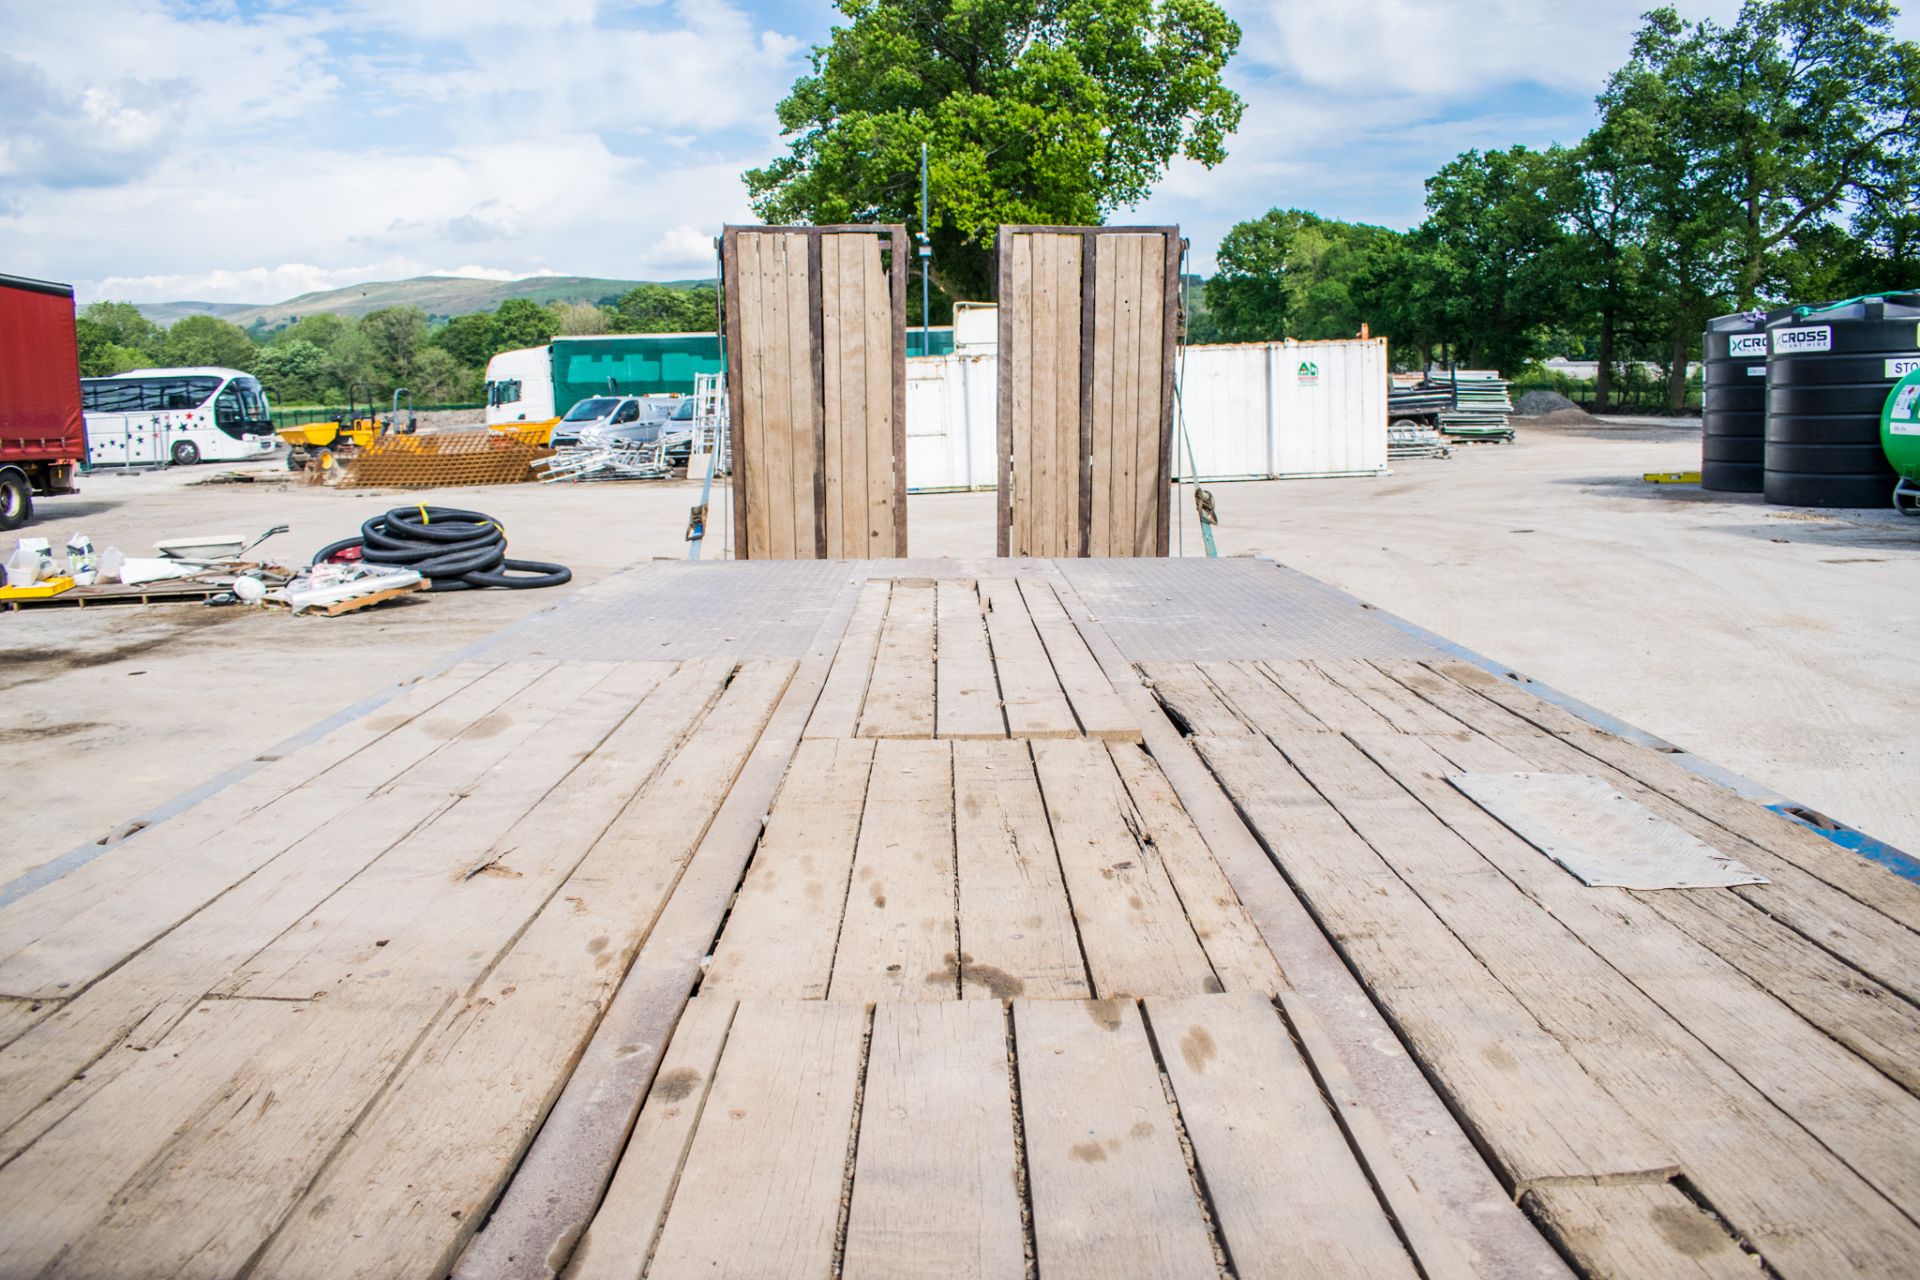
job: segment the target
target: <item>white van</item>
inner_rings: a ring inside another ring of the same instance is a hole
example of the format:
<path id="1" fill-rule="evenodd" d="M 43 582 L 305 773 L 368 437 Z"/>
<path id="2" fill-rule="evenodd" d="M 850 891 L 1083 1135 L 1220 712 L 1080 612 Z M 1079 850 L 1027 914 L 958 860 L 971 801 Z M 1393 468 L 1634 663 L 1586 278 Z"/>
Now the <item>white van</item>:
<path id="1" fill-rule="evenodd" d="M 115 377 L 81 379 L 89 466 L 189 465 L 202 461 L 239 461 L 272 453 L 278 445 L 266 396 L 258 380 L 238 370 L 210 367 L 135 370 Z"/>

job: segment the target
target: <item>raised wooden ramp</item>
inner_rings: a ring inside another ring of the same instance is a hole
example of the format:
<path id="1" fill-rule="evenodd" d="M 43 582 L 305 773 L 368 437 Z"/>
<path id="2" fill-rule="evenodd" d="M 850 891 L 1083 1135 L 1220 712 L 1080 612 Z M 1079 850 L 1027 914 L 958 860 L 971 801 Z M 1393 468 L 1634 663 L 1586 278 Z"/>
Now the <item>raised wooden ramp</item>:
<path id="1" fill-rule="evenodd" d="M 1150 600 L 1126 614 L 1101 562 L 875 562 L 718 567 L 688 580 L 771 599 L 783 573 L 826 584 L 817 629 L 733 627 L 720 647 L 692 606 L 679 642 L 646 567 L 566 608 L 537 640 L 506 638 L 0 911 L 0 1276 L 1600 1277 L 1909 1275 L 1920 1250 L 1920 888 L 1643 747 L 1265 565 L 1137 564 Z M 1587 886 L 1465 794 L 1457 775 L 1587 776 L 1766 881 L 1661 892 Z M 627 607 L 645 659 L 605 658 Z"/>

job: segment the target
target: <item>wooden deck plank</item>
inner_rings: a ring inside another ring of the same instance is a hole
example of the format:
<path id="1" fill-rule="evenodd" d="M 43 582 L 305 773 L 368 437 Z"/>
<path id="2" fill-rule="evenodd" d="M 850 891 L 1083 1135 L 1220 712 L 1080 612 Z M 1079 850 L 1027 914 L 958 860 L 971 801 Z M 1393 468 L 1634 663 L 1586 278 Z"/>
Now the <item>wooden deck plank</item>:
<path id="1" fill-rule="evenodd" d="M 1116 542 L 1116 512 L 1124 510 L 1115 493 L 1122 487 L 1117 477 L 1122 459 L 1115 455 L 1116 424 L 1115 367 L 1117 350 L 1115 309 L 1104 301 L 1113 297 L 1117 257 L 1096 243 L 1094 251 L 1095 300 L 1091 373 L 1091 434 L 1092 456 L 1096 461 L 1091 488 L 1089 556 L 1108 557 L 1120 554 L 1115 545 L 1124 547 L 1124 541 Z M 1111 468 L 1106 459 L 1114 459 Z"/>
<path id="2" fill-rule="evenodd" d="M 863 503 L 866 474 L 865 459 L 864 310 L 858 274 L 858 257 L 842 250 L 853 243 L 841 236 L 822 236 L 819 243 L 821 282 L 821 394 L 824 424 L 821 461 L 825 508 L 825 556 L 830 559 L 859 558 L 867 555 Z M 860 355 L 849 360 L 851 340 L 859 342 Z"/>
<path id="3" fill-rule="evenodd" d="M 1138 669 L 1150 686 L 1154 696 L 1189 736 L 1242 736 L 1252 732 L 1233 708 L 1193 663 L 1154 662 L 1139 664 Z"/>
<path id="4" fill-rule="evenodd" d="M 905 526 L 897 520 L 898 505 L 905 501 L 903 472 L 899 469 L 894 428 L 894 354 L 903 337 L 894 318 L 891 294 L 893 277 L 881 268 L 881 236 L 859 236 L 856 251 L 862 262 L 865 339 L 865 412 L 866 494 L 865 505 L 866 557 L 904 556 L 906 549 L 895 533 Z M 895 260 L 891 271 L 903 273 L 909 270 L 906 264 Z"/>
<path id="5" fill-rule="evenodd" d="M 1010 579 L 983 578 L 979 582 L 1009 733 L 1018 738 L 1078 738 L 1080 729 L 1015 581 Z"/>
<path id="6" fill-rule="evenodd" d="M 949 739 L 1005 738 L 1007 731 L 987 633 L 983 606 L 975 583 L 943 579 L 936 584 L 937 631 L 935 649 L 935 712 L 938 737 Z"/>
<path id="7" fill-rule="evenodd" d="M 1212 661 L 1193 664 L 1222 701 L 1248 725 L 1258 728 L 1284 728 L 1317 729 L 1325 727 L 1291 695 L 1274 683 L 1257 664 L 1245 661 Z M 1210 718 L 1218 715 L 1209 708 L 1207 713 Z"/>
<path id="8" fill-rule="evenodd" d="M 143 1058 L 236 967 L 291 926 L 322 899 L 447 806 L 445 797 L 403 791 L 373 798 L 306 837 L 53 1012 L 0 1054 L 0 1160 L 8 1159 Z"/>
<path id="9" fill-rule="evenodd" d="M 1914 932 L 1877 909 L 1707 818 L 1683 804 L 1424 665 L 1384 662 L 1381 669 L 1404 685 L 1538 767 L 1600 776 L 1662 817 L 1772 879 L 1770 885 L 1741 887 L 1732 891 L 1789 926 L 1814 943 L 1911 1001 L 1920 1000 L 1920 952 Z"/>
<path id="10" fill-rule="evenodd" d="M 567 715 L 526 740 L 468 795 L 379 859 L 248 962 L 219 990 L 228 996 L 299 999 L 321 995 L 367 971 L 385 973 L 392 982 L 436 981 L 460 988 L 480 975 L 493 952 L 476 946 L 482 936 L 511 936 L 587 851 L 719 698 L 734 664 L 731 659 L 702 659 L 662 685 L 648 671 L 631 672 L 625 685 L 606 681 Z"/>
<path id="11" fill-rule="evenodd" d="M 1702 817 L 1794 867 L 1915 930 L 1920 930 L 1920 886 L 1788 819 L 1693 772 L 1662 753 L 1599 730 L 1508 681 L 1462 662 L 1434 663 L 1434 669 L 1681 804 Z"/>
<path id="12" fill-rule="evenodd" d="M 522 694 L 555 669 L 555 662 L 504 663 L 424 714 L 413 719 L 319 775 L 325 783 L 366 793 L 403 776 L 409 769 L 423 765 L 509 706 Z M 505 724 L 505 718 L 492 721 L 493 727 Z"/>
<path id="13" fill-rule="evenodd" d="M 1337 683 L 1315 664 L 1303 661 L 1291 662 L 1268 661 L 1256 664 L 1262 672 L 1329 729 L 1338 732 L 1375 730 L 1393 727 L 1391 721 L 1364 700 Z"/>
<path id="14" fill-rule="evenodd" d="M 1270 742 L 1247 735 L 1196 739 L 1199 749 L 1258 836 L 1428 1069 L 1438 1077 L 1513 1186 L 1545 1178 L 1668 1174 L 1677 1168 L 1676 1158 L 1594 1082 L 1571 1056 L 1317 793 Z"/>
<path id="15" fill-rule="evenodd" d="M 1105 743 L 1082 741 L 1033 743 L 1035 762 L 1094 990 L 1100 997 L 1189 994 L 1221 990 L 1221 985 L 1173 887 L 1162 858 L 1130 800 Z"/>
<path id="16" fill-rule="evenodd" d="M 958 742 L 954 748 L 954 793 L 962 994 L 1041 998 L 1085 998 L 1092 995 L 1045 808 L 1026 742 Z"/>
<path id="17" fill-rule="evenodd" d="M 1418 1274 L 1310 1072 L 1268 998 L 1242 994 L 1149 999 L 1145 1008 L 1198 1165 L 1206 1181 L 1217 1225 L 1241 1280 L 1308 1276 L 1362 1280 Z"/>
<path id="18" fill-rule="evenodd" d="M 1120 238 L 1137 246 L 1137 338 L 1133 364 L 1136 388 L 1132 398 L 1132 421 L 1129 432 L 1135 455 L 1132 478 L 1134 520 L 1131 555 L 1154 556 L 1157 552 L 1165 496 L 1159 483 L 1162 432 L 1166 420 L 1162 414 L 1163 368 L 1172 350 L 1163 343 L 1163 326 L 1166 321 L 1166 245 L 1163 233 Z M 1122 275 L 1129 269 L 1123 261 Z"/>
<path id="19" fill-rule="evenodd" d="M 395 772 L 368 790 L 372 793 L 399 788 L 435 791 L 455 796 L 465 793 L 520 744 L 570 708 L 618 670 L 620 663 L 570 661 L 556 664 L 494 710 L 473 723 L 417 763 Z M 678 664 L 649 664 L 647 670 L 659 680 L 669 679 Z"/>
<path id="20" fill-rule="evenodd" d="M 564 1272 L 566 1280 L 639 1280 L 678 1181 L 697 1124 L 700 1120 L 737 1006 L 734 1000 L 709 993 L 690 1001 L 679 1019 L 607 1193 Z"/>
<path id="21" fill-rule="evenodd" d="M 1751 1280 L 1760 1273 L 1755 1260 L 1708 1212 L 1669 1183 L 1598 1185 L 1565 1184 L 1535 1189 L 1526 1196 L 1530 1207 L 1556 1236 L 1584 1273 L 1593 1280 L 1631 1280 L 1654 1275 L 1684 1280 Z"/>
<path id="22" fill-rule="evenodd" d="M 1043 644 L 1057 680 L 1086 736 L 1109 740 L 1138 742 L 1142 734 L 1137 720 L 1129 714 L 1062 607 L 1050 583 L 1030 577 L 1017 582 L 1031 620 Z"/>
<path id="23" fill-rule="evenodd" d="M 827 679 L 804 731 L 805 738 L 850 738 L 856 735 L 883 629 L 892 584 L 885 580 L 869 580 L 863 585 L 854 610 L 839 641 Z"/>
<path id="24" fill-rule="evenodd" d="M 1275 994 L 1288 988 L 1281 969 L 1202 837 L 1153 759 L 1141 749 L 1117 746 L 1110 752 L 1143 828 L 1167 872 L 1191 926 L 1224 990 Z"/>
<path id="25" fill-rule="evenodd" d="M 1760 1251 L 1784 1269 L 1827 1268 L 1849 1255 L 1856 1265 L 1888 1265 L 1907 1236 L 1920 1241 L 1913 1224 L 1892 1225 L 1871 1245 L 1856 1236 L 1849 1246 L 1825 1235 L 1826 1224 L 1866 1213 L 1877 1188 L 1896 1203 L 1914 1204 L 1920 1192 L 1907 1145 L 1886 1136 L 1920 1130 L 1920 1103 L 1676 932 L 1645 916 L 1631 929 L 1630 895 L 1588 891 L 1496 824 L 1482 824 L 1477 848 L 1349 742 L 1325 734 L 1297 736 L 1279 743 L 1289 759 L 1583 1066 L 1589 1076 L 1671 1146 L 1693 1183 Z M 1404 781 L 1418 784 L 1434 806 L 1467 822 L 1472 816 L 1439 794 L 1445 766 L 1435 763 Z M 1383 754 L 1423 748 L 1411 738 L 1382 734 L 1372 740 Z"/>
<path id="26" fill-rule="evenodd" d="M 859 740 L 811 740 L 800 744 L 708 968 L 702 990 L 742 998 L 824 999 L 831 974 L 874 755 L 874 742 Z"/>
<path id="27" fill-rule="evenodd" d="M 859 722 L 858 736 L 866 738 L 928 738 L 933 736 L 935 703 L 934 649 L 936 628 L 936 592 L 932 583 L 896 583 L 891 595 L 872 676 Z"/>
<path id="28" fill-rule="evenodd" d="M 1015 1148 L 1006 1013 L 998 999 L 929 1004 L 882 1003 L 875 1009 L 862 1101 L 854 1179 L 841 1274 L 848 1280 L 955 1280 L 1018 1276 L 1025 1270 L 1025 1244 L 1021 1201 L 1014 1176 L 1019 1158 Z"/>
<path id="29" fill-rule="evenodd" d="M 832 1265 L 867 1014 L 859 1003 L 745 1001 L 739 1009 L 669 1209 L 649 1274 L 664 1278 L 707 1273 L 739 1278 L 827 1275 Z"/>
<path id="30" fill-rule="evenodd" d="M 1415 695 L 1368 662 L 1357 659 L 1317 659 L 1310 664 L 1327 679 L 1367 705 L 1401 733 L 1420 735 L 1461 733 L 1465 727 L 1459 721 Z"/>
<path id="31" fill-rule="evenodd" d="M 301 1207 L 262 1255 L 262 1270 L 277 1275 L 445 1274 L 524 1152 L 673 892 L 786 686 L 791 664 L 754 661 L 743 665 L 697 733 L 555 890 L 472 991 L 432 1031 L 362 1120 L 322 1176 L 303 1189 Z"/>
<path id="32" fill-rule="evenodd" d="M 884 740 L 878 743 L 829 992 L 831 1000 L 942 999 L 957 995 L 958 953 L 954 881 L 955 860 L 951 745 L 932 741 Z"/>
<path id="33" fill-rule="evenodd" d="M 1139 1011 L 1132 1001 L 1054 1002 L 1021 1000 L 1013 1005 L 1023 1123 L 1038 1269 L 1051 1280 L 1218 1280 L 1213 1244 L 1196 1199 Z"/>

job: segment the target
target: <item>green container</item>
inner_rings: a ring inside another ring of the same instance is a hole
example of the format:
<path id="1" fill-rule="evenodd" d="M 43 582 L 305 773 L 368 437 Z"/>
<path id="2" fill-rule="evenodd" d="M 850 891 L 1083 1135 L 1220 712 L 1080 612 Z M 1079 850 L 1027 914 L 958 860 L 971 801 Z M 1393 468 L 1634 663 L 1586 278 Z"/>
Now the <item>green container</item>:
<path id="1" fill-rule="evenodd" d="M 1888 397 L 1882 414 L 1881 439 L 1889 464 L 1909 483 L 1920 484 L 1920 367 L 1901 378 Z"/>

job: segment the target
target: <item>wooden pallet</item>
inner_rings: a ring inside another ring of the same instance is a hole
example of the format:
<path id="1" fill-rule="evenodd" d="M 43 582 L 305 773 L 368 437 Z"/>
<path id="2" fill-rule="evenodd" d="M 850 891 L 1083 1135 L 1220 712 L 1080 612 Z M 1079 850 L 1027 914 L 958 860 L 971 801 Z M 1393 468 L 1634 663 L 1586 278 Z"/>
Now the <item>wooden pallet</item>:
<path id="1" fill-rule="evenodd" d="M 107 584 L 75 588 L 49 597 L 0 601 L 10 610 L 45 608 L 78 608 L 113 605 L 141 605 L 201 602 L 229 591 L 230 587 L 195 582 L 162 581 L 132 586 Z"/>

